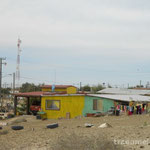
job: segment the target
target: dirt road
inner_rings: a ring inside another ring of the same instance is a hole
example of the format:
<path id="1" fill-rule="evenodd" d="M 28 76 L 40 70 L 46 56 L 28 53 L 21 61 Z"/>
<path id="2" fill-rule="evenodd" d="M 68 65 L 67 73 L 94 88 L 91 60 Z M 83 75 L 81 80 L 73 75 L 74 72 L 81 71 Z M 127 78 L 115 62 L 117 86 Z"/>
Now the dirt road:
<path id="1" fill-rule="evenodd" d="M 23 117 L 27 120 L 27 122 L 13 123 L 14 124 L 21 125 L 25 126 L 23 130 L 17 131 L 12 130 L 10 124 L 4 127 L 0 132 L 0 150 L 7 150 L 11 149 L 18 150 L 22 149 L 26 150 L 26 149 L 30 150 L 38 149 L 45 150 L 49 149 L 56 150 L 77 150 L 75 149 L 82 150 L 92 149 L 101 150 L 110 150 L 114 150 L 118 149 L 119 150 L 124 148 L 127 149 L 133 149 L 137 150 L 139 149 L 150 150 L 150 115 L 135 115 L 133 116 L 116 116 L 94 117 L 81 118 L 66 120 L 68 119 L 54 120 L 55 119 L 49 120 L 38 120 L 33 116 L 27 116 Z M 46 125 L 52 123 L 58 123 L 60 127 L 53 129 L 46 129 Z M 108 123 L 113 127 L 107 128 L 99 128 L 97 127 L 103 123 Z M 90 123 L 95 126 L 91 128 L 87 128 L 83 125 L 86 123 Z M 8 122 L 12 122 L 9 119 Z"/>

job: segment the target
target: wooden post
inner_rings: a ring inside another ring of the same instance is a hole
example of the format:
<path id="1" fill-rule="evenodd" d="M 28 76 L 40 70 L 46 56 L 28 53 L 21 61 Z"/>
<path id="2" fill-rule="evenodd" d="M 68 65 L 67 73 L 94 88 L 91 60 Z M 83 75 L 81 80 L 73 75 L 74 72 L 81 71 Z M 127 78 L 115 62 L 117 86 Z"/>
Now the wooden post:
<path id="1" fill-rule="evenodd" d="M 27 115 L 31 114 L 29 113 L 30 107 L 30 97 L 27 97 L 27 110 L 26 111 Z"/>
<path id="2" fill-rule="evenodd" d="M 17 111 L 17 96 L 15 96 L 14 99 L 14 114 L 16 117 Z"/>
<path id="3" fill-rule="evenodd" d="M 70 112 L 67 112 L 66 115 L 66 119 L 70 119 L 71 117 L 70 116 Z"/>
<path id="4" fill-rule="evenodd" d="M 148 103 L 146 103 L 146 114 L 150 112 L 148 112 L 149 106 L 148 108 Z"/>

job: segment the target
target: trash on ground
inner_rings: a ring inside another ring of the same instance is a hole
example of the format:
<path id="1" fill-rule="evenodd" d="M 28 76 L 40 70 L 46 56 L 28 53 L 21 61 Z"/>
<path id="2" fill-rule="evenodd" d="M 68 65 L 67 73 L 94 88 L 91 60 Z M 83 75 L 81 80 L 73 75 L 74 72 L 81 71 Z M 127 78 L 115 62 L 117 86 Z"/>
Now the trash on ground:
<path id="1" fill-rule="evenodd" d="M 95 125 L 89 123 L 85 123 L 85 127 L 89 128 Z"/>
<path id="2" fill-rule="evenodd" d="M 107 123 L 105 123 L 101 124 L 98 128 L 108 128 L 113 127 L 111 125 Z"/>

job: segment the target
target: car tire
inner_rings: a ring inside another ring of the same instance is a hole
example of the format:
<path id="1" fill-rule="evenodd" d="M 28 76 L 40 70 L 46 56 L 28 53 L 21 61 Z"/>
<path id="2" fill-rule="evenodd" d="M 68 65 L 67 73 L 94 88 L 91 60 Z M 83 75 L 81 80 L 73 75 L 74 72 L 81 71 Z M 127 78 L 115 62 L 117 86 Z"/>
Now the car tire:
<path id="1" fill-rule="evenodd" d="M 11 128 L 14 130 L 21 130 L 25 128 L 22 126 L 12 126 Z"/>
<path id="2" fill-rule="evenodd" d="M 58 127 L 58 123 L 53 123 L 55 124 L 51 124 L 47 125 L 47 128 L 54 129 L 52 128 L 57 128 Z"/>

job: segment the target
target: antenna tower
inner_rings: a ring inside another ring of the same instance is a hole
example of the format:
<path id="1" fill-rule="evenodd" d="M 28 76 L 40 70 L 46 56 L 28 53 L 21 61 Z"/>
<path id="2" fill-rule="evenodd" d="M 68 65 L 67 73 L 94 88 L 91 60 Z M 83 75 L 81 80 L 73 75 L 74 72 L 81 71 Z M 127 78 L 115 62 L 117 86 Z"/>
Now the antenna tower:
<path id="1" fill-rule="evenodd" d="M 18 37 L 18 41 L 17 45 L 18 49 L 17 60 L 16 73 L 16 78 L 18 86 L 19 88 L 20 75 L 20 58 L 21 48 L 20 47 L 21 41 Z"/>

